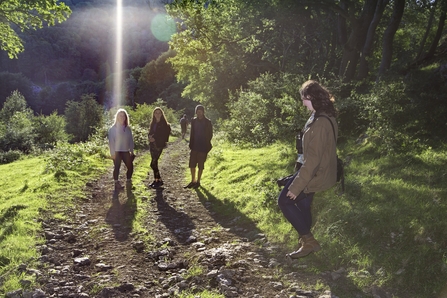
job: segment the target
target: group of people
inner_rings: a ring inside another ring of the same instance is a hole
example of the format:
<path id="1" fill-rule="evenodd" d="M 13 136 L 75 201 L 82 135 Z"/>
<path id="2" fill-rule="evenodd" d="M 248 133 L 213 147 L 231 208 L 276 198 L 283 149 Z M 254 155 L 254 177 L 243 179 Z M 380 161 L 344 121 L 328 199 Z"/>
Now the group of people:
<path id="1" fill-rule="evenodd" d="M 311 232 L 312 222 L 311 206 L 315 192 L 327 190 L 336 183 L 337 160 L 336 145 L 338 134 L 338 127 L 336 119 L 336 110 L 334 106 L 334 98 L 328 90 L 316 81 L 310 80 L 302 84 L 300 91 L 301 102 L 310 112 L 310 116 L 300 135 L 300 144 L 298 150 L 298 157 L 295 168 L 296 172 L 293 176 L 285 185 L 278 197 L 278 205 L 284 216 L 298 233 L 298 248 L 285 256 L 292 259 L 302 258 L 322 248 Z M 212 149 L 211 142 L 213 134 L 213 128 L 210 120 L 205 117 L 205 109 L 201 104 L 195 108 L 196 117 L 192 119 L 189 144 L 190 150 L 189 166 L 191 173 L 191 182 L 184 188 L 198 188 L 208 153 Z M 115 164 L 113 177 L 118 184 L 118 172 L 122 160 L 127 167 L 127 182 L 132 178 L 133 142 L 127 112 L 121 109 L 116 114 L 114 126 L 109 130 L 110 153 Z M 151 167 L 154 172 L 154 181 L 150 186 L 157 187 L 163 184 L 158 167 L 158 160 L 168 140 L 169 125 L 161 108 L 155 108 L 149 132 L 150 150 L 152 158 Z M 181 122 L 183 139 L 186 133 L 187 119 Z M 198 170 L 196 176 L 196 166 Z"/>
<path id="2" fill-rule="evenodd" d="M 116 191 L 123 188 L 119 180 L 119 171 L 123 161 L 127 169 L 126 176 L 126 184 L 129 188 L 132 182 L 134 153 L 134 143 L 132 131 L 130 127 L 129 115 L 125 109 L 119 108 L 115 115 L 114 124 L 109 128 L 108 135 L 110 154 L 114 164 L 113 177 Z M 213 129 L 211 121 L 205 115 L 205 108 L 201 105 L 197 105 L 195 109 L 196 117 L 191 120 L 191 124 L 189 146 L 190 150 L 189 165 L 191 176 L 191 182 L 183 188 L 197 188 L 201 186 L 200 182 L 208 152 L 212 149 L 211 141 L 213 134 Z M 153 172 L 154 180 L 149 186 L 152 188 L 157 189 L 164 185 L 160 172 L 158 164 L 161 155 L 168 142 L 171 131 L 171 125 L 167 120 L 163 110 L 157 106 L 153 111 L 148 133 L 149 149 L 151 156 L 151 162 L 150 166 Z M 186 125 L 181 120 L 182 138 L 186 135 Z M 186 114 L 182 119 L 186 118 Z"/>

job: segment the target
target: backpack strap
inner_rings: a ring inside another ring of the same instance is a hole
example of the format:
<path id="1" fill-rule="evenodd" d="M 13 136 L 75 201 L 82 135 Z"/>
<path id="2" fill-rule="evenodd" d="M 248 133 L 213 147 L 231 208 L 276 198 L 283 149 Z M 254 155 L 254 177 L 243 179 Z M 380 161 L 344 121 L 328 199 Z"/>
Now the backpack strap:
<path id="1" fill-rule="evenodd" d="M 335 143 L 337 143 L 337 139 L 336 138 L 334 125 L 332 121 L 328 116 L 324 115 L 318 115 L 315 119 L 314 121 L 320 117 L 323 117 L 328 119 L 331 124 L 333 131 Z M 345 189 L 344 180 L 344 170 L 342 167 L 342 171 L 340 180 L 342 188 L 343 193 Z M 338 168 L 339 159 L 337 155 L 337 166 Z M 340 162 L 342 163 L 341 159 Z M 343 164 L 340 165 L 343 166 Z"/>
<path id="2" fill-rule="evenodd" d="M 315 119 L 315 120 L 319 118 L 319 117 L 323 117 L 328 119 L 331 125 L 333 130 L 334 138 L 335 142 L 337 142 L 337 139 L 335 133 L 335 129 L 332 121 L 328 116 L 324 115 L 318 115 Z"/>

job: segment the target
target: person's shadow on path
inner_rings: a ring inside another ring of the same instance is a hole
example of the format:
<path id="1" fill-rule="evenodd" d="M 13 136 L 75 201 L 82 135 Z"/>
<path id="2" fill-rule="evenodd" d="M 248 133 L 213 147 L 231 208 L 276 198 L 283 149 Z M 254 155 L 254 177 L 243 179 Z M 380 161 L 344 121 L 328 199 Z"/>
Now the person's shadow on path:
<path id="1" fill-rule="evenodd" d="M 210 192 L 202 186 L 196 190 L 197 196 L 202 204 L 210 211 L 210 215 L 225 228 L 229 228 L 232 233 L 244 238 L 251 240 L 255 239 L 260 232 L 255 223 L 243 213 L 239 212 L 234 203 L 227 201 L 220 201 Z"/>
<path id="2" fill-rule="evenodd" d="M 165 199 L 163 195 L 163 188 L 161 188 L 156 190 L 156 195 L 155 200 L 157 205 L 157 209 L 159 213 L 159 219 L 171 233 L 175 236 L 177 241 L 182 244 L 187 243 L 189 238 L 192 234 L 192 232 L 195 228 L 195 225 L 187 214 L 181 211 L 178 211 L 170 205 Z"/>
<path id="3" fill-rule="evenodd" d="M 115 239 L 119 241 L 127 241 L 129 234 L 132 230 L 133 221 L 135 220 L 135 216 L 137 209 L 137 203 L 134 195 L 132 191 L 132 187 L 130 185 L 126 187 L 125 193 L 115 190 L 112 197 L 112 205 L 109 209 L 107 213 L 105 221 L 112 226 L 115 235 Z"/>

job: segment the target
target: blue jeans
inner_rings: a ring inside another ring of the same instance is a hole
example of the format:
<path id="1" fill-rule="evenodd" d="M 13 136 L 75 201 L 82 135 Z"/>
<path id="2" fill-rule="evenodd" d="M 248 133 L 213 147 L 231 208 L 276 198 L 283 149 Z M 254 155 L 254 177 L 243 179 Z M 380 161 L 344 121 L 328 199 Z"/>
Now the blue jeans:
<path id="1" fill-rule="evenodd" d="M 285 217 L 292 225 L 297 231 L 300 236 L 309 234 L 311 229 L 312 221 L 311 206 L 313 199 L 314 193 L 307 193 L 301 192 L 294 201 L 286 196 L 290 185 L 294 179 L 291 179 L 285 186 L 281 192 L 278 198 L 278 205 Z M 294 177 L 295 178 L 297 174 L 295 174 Z"/>

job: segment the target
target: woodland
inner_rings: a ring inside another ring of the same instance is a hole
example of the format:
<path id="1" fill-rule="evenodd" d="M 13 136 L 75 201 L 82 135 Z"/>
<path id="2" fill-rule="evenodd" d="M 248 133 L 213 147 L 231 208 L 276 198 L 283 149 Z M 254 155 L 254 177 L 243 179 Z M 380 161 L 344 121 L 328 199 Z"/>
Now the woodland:
<path id="1" fill-rule="evenodd" d="M 325 240 L 330 262 L 368 269 L 350 274 L 363 287 L 369 287 L 373 278 L 379 285 L 396 286 L 419 297 L 432 297 L 444 288 L 447 264 L 445 216 L 445 150 L 447 134 L 447 34 L 446 27 L 447 0 L 165 0 L 123 0 L 122 72 L 116 73 L 115 33 L 117 2 L 110 0 L 0 0 L 0 164 L 10 163 L 29 155 L 49 154 L 58 166 L 55 176 L 65 175 L 71 163 L 61 162 L 72 158 L 77 161 L 86 152 L 104 152 L 107 128 L 116 105 L 113 99 L 114 81 L 121 76 L 120 106 L 127 106 L 138 151 L 147 147 L 147 133 L 151 112 L 155 106 L 165 107 L 172 124 L 183 114 L 193 118 L 196 104 L 203 104 L 215 129 L 214 148 L 210 160 L 223 176 L 208 182 L 222 192 L 251 189 L 254 195 L 230 196 L 248 210 L 245 214 L 252 215 L 252 210 L 266 210 L 276 217 L 273 197 L 278 194 L 271 174 L 286 174 L 284 168 L 292 169 L 296 154 L 292 145 L 297 132 L 307 120 L 309 114 L 300 102 L 299 88 L 308 79 L 318 80 L 334 94 L 338 116 L 339 130 L 338 149 L 347 169 L 347 192 L 336 201 L 332 196 L 318 204 L 320 221 L 332 224 L 317 228 L 316 233 Z M 263 227 L 285 244 L 289 239 L 287 227 L 280 231 L 269 222 Z M 257 154 L 262 168 L 243 167 L 245 162 Z M 254 172 L 229 179 L 231 167 L 237 173 Z M 253 187 L 253 176 L 264 180 Z M 1 256 L 0 263 L 5 264 L 8 257 Z M 253 220 L 261 222 L 267 218 L 260 216 Z M 243 155 L 237 165 L 230 163 Z M 234 181 L 232 188 L 224 183 Z"/>
<path id="2" fill-rule="evenodd" d="M 388 147 L 404 149 L 415 143 L 434 145 L 445 139 L 446 42 L 445 24 L 447 0 L 404 1 L 400 0 L 330 1 L 261 0 L 251 1 L 142 1 L 124 1 L 123 16 L 123 39 L 122 104 L 134 107 L 139 104 L 150 104 L 160 100 L 173 109 L 193 116 L 194 104 L 200 102 L 207 107 L 209 115 L 233 140 L 255 144 L 267 144 L 279 139 L 290 139 L 308 117 L 297 103 L 299 86 L 307 79 L 317 79 L 327 86 L 336 98 L 342 138 L 356 137 L 365 133 L 375 136 Z M 113 79 L 115 38 L 114 29 L 116 2 L 110 0 L 88 1 L 2 1 L 0 8 L 2 31 L 13 33 L 2 35 L 2 50 L 0 54 L 0 105 L 16 90 L 21 94 L 35 115 L 64 114 L 68 101 L 79 102 L 88 95 L 105 109 L 110 108 Z M 161 39 L 156 30 L 166 30 L 170 35 Z M 157 27 L 155 21 L 160 14 L 163 20 Z M 26 12 L 21 15 L 13 13 L 14 9 Z M 168 27 L 174 19 L 176 28 Z M 29 15 L 35 18 L 27 23 Z"/>

